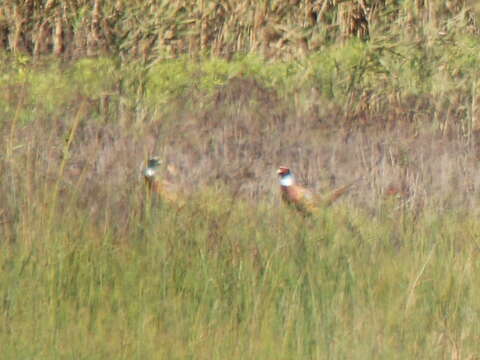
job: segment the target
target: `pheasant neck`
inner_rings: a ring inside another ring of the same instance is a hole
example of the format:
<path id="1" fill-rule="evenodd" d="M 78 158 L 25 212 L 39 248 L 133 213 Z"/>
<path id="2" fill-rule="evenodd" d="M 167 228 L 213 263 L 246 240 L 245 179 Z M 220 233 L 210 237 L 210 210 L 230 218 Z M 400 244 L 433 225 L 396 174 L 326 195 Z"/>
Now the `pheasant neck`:
<path id="1" fill-rule="evenodd" d="M 294 185 L 294 179 L 293 175 L 289 174 L 282 176 L 280 180 L 280 185 L 286 187 L 288 187 Z"/>
<path id="2" fill-rule="evenodd" d="M 153 168 L 147 167 L 149 168 L 145 169 L 144 174 L 147 177 L 153 177 L 155 174 L 155 170 L 151 169 Z"/>

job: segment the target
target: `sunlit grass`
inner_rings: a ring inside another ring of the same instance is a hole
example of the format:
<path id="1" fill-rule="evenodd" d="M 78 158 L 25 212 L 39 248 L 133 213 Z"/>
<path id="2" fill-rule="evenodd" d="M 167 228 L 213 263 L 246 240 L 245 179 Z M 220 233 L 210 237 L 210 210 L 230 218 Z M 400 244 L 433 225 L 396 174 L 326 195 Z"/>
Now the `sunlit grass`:
<path id="1" fill-rule="evenodd" d="M 472 219 L 426 215 L 414 223 L 399 225 L 395 219 L 371 219 L 355 208 L 340 206 L 325 211 L 315 219 L 304 219 L 286 209 L 258 208 L 239 199 L 231 199 L 226 192 L 211 191 L 192 198 L 188 205 L 180 210 L 158 201 L 143 205 L 138 200 L 142 189 L 133 184 L 134 193 L 124 205 L 131 208 L 127 227 L 120 228 L 114 216 L 100 222 L 73 203 L 69 208 L 57 209 L 52 222 L 45 218 L 51 205 L 42 205 L 34 193 L 28 194 L 31 208 L 44 207 L 32 217 L 28 208 L 21 209 L 10 242 L 4 242 L 0 258 L 0 293 L 2 304 L 0 341 L 5 355 L 10 358 L 158 358 L 302 358 L 306 357 L 389 358 L 417 358 L 454 357 L 459 350 L 467 357 L 477 353 L 479 297 L 476 289 L 478 224 Z"/>

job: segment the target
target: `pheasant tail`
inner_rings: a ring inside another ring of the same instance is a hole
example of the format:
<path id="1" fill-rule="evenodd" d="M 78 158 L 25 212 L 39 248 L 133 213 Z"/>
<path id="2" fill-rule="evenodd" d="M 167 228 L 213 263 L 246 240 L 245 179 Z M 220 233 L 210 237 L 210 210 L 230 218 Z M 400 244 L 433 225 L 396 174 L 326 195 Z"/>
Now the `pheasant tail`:
<path id="1" fill-rule="evenodd" d="M 360 180 L 360 178 L 350 183 L 340 187 L 334 190 L 324 198 L 322 202 L 323 202 L 324 206 L 330 206 L 339 198 L 350 190 L 351 190 L 354 185 Z"/>

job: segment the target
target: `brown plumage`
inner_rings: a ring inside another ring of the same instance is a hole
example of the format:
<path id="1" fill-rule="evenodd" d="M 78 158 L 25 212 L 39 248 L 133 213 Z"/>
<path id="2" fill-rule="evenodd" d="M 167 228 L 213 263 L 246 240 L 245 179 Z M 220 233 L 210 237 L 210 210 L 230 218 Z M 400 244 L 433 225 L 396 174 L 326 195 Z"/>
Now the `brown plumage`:
<path id="1" fill-rule="evenodd" d="M 287 204 L 304 214 L 311 214 L 316 211 L 320 207 L 328 207 L 341 196 L 347 192 L 357 182 L 355 181 L 334 190 L 328 194 L 321 196 L 315 195 L 309 190 L 295 183 L 294 176 L 288 167 L 281 166 L 278 170 L 277 173 L 279 177 L 282 200 Z"/>
<path id="2" fill-rule="evenodd" d="M 177 204 L 181 204 L 182 202 L 181 197 L 176 186 L 162 178 L 159 173 L 160 169 L 161 162 L 157 157 L 148 159 L 146 170 L 143 171 L 145 181 L 148 189 L 152 192 L 157 194 L 163 199 L 169 202 Z"/>

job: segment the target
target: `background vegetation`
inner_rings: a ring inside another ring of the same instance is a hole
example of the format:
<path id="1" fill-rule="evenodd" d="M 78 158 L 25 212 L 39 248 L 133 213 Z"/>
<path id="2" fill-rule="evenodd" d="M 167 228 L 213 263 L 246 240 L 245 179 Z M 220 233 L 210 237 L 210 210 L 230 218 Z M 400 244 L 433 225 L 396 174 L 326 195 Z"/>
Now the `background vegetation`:
<path id="1" fill-rule="evenodd" d="M 477 166 L 479 155 L 478 65 L 480 58 L 477 2 L 461 1 L 160 1 L 21 1 L 3 0 L 0 9 L 0 295 L 0 343 L 5 358 L 145 359 L 170 358 L 419 358 L 478 359 L 479 311 L 478 283 L 480 174 Z M 320 193 L 361 176 L 362 180 L 340 203 L 308 220 L 280 206 L 275 171 L 279 165 L 289 165 L 301 181 Z M 181 207 L 147 195 L 141 175 L 146 158 L 154 153 L 165 159 L 164 175 L 183 192 L 188 205 Z"/>

